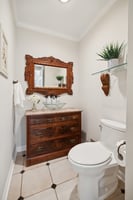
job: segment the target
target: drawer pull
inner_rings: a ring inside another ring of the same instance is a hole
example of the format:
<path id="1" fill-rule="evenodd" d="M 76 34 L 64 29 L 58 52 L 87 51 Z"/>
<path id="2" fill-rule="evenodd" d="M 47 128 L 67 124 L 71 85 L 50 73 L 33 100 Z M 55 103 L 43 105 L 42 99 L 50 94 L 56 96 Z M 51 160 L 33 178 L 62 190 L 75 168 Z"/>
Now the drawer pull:
<path id="1" fill-rule="evenodd" d="M 31 124 L 36 124 L 37 122 L 37 124 L 41 123 L 41 120 L 39 119 L 31 119 Z"/>
<path id="2" fill-rule="evenodd" d="M 38 153 L 39 152 L 41 151 L 44 150 L 44 147 L 40 146 L 37 148 Z"/>
<path id="3" fill-rule="evenodd" d="M 72 119 L 77 119 L 79 117 L 77 116 L 73 116 Z"/>
<path id="4" fill-rule="evenodd" d="M 61 117 L 61 121 L 65 121 L 66 119 L 66 117 Z"/>
<path id="5" fill-rule="evenodd" d="M 72 131 L 76 130 L 76 127 L 71 127 L 70 130 Z"/>
<path id="6" fill-rule="evenodd" d="M 76 142 L 76 141 L 75 137 L 74 139 L 70 139 L 70 141 L 72 144 Z"/>
<path id="7" fill-rule="evenodd" d="M 47 122 L 51 123 L 52 121 L 53 123 L 53 119 L 47 119 Z"/>
<path id="8" fill-rule="evenodd" d="M 38 131 L 38 132 L 35 133 L 36 136 L 43 136 L 44 134 L 43 133 Z"/>

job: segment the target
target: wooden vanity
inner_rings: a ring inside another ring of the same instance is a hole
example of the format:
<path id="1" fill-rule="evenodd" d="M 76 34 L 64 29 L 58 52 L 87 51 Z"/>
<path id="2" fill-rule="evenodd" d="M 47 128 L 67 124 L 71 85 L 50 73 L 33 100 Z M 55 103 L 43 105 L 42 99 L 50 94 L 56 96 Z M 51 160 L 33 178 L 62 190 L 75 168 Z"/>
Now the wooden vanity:
<path id="1" fill-rule="evenodd" d="M 28 166 L 52 159 L 54 159 L 62 156 L 66 156 L 71 148 L 77 144 L 81 143 L 81 110 L 77 109 L 63 109 L 59 110 L 49 111 L 50 110 L 31 112 L 33 111 L 26 111 L 27 142 L 26 163 L 27 167 Z"/>

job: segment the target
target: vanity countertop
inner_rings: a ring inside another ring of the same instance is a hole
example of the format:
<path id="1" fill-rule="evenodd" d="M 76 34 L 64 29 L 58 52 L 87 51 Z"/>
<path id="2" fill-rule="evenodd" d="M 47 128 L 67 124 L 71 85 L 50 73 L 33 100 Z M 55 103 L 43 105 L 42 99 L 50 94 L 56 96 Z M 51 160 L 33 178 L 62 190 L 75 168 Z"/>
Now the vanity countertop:
<path id="1" fill-rule="evenodd" d="M 82 112 L 82 110 L 77 108 L 62 108 L 64 109 L 54 110 L 47 110 L 49 109 L 41 110 L 34 111 L 30 110 L 27 110 L 25 113 L 26 116 L 31 115 L 40 115 L 43 114 L 41 115 L 46 114 L 52 114 L 53 113 L 54 114 L 59 113 L 74 112 Z"/>

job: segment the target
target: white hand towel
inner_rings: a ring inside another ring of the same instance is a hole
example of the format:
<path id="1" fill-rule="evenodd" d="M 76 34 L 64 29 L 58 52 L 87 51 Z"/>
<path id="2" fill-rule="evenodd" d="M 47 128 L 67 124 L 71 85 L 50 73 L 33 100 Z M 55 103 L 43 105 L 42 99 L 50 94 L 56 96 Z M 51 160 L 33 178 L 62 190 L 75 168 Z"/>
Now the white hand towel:
<path id="1" fill-rule="evenodd" d="M 14 86 L 14 105 L 17 106 L 17 105 L 21 107 L 24 107 L 23 101 L 25 100 L 25 96 L 21 85 L 19 81 L 18 83 L 15 83 Z"/>

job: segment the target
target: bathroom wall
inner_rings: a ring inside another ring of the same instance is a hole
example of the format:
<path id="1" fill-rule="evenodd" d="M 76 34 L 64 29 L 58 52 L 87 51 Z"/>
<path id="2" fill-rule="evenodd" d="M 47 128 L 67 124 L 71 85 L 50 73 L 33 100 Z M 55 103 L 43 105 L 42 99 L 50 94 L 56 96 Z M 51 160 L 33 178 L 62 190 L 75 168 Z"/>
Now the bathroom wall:
<path id="1" fill-rule="evenodd" d="M 13 129 L 13 86 L 12 82 L 13 80 L 13 74 L 15 65 L 14 62 L 15 42 L 15 32 L 12 15 L 10 7 L 8 3 L 8 0 L 0 0 L 0 24 L 1 24 L 8 43 L 8 59 L 7 64 L 8 74 L 8 78 L 6 78 L 0 74 L 0 199 L 2 200 L 6 197 L 6 193 L 8 186 L 8 181 L 10 178 L 11 167 L 13 163 L 13 152 L 15 143 Z"/>
<path id="2" fill-rule="evenodd" d="M 13 151 L 16 143 L 14 133 L 17 137 L 17 146 L 19 150 L 25 143 L 24 109 L 16 109 L 16 117 L 17 117 L 15 133 L 13 132 L 14 117 L 13 112 L 13 87 L 12 80 L 17 79 L 21 82 L 24 89 L 26 88 L 26 83 L 24 80 L 25 54 L 30 54 L 34 56 L 54 56 L 66 61 L 74 61 L 74 80 L 73 89 L 74 93 L 73 96 L 63 95 L 60 100 L 67 103 L 67 106 L 82 107 L 83 109 L 83 120 L 82 127 L 85 132 L 87 132 L 88 138 L 99 139 L 99 130 L 98 125 L 101 117 L 106 117 L 122 121 L 126 121 L 126 71 L 114 72 L 111 78 L 111 89 L 109 97 L 105 97 L 101 88 L 100 75 L 91 76 L 91 74 L 107 64 L 96 60 L 99 58 L 96 54 L 107 42 L 114 41 L 127 41 L 127 8 L 128 0 L 119 0 L 112 8 L 98 23 L 94 25 L 92 29 L 80 43 L 80 46 L 74 42 L 61 39 L 32 31 L 30 31 L 23 29 L 17 29 L 17 36 L 16 38 L 13 19 L 8 0 L 0 0 L 0 20 L 8 42 L 8 78 L 6 79 L 0 73 L 0 92 L 1 96 L 0 105 L 0 153 L 0 199 L 4 200 L 6 196 L 6 190 L 8 187 L 8 181 L 10 178 L 13 155 Z M 127 170 L 126 177 L 127 175 L 126 192 L 126 200 L 132 199 L 132 165 L 132 146 L 133 136 L 132 131 L 133 129 L 131 120 L 133 117 L 131 112 L 133 99 L 132 88 L 132 54 L 130 54 L 130 66 L 128 74 L 128 99 L 128 147 Z M 132 0 L 128 1 L 132 4 L 129 5 L 130 18 L 130 35 L 129 39 L 131 43 L 130 50 L 132 53 L 132 17 L 132 9 L 133 5 Z M 30 108 L 32 106 L 26 102 L 26 108 Z M 17 39 L 17 48 L 15 51 L 15 43 Z"/>
<path id="3" fill-rule="evenodd" d="M 128 33 L 129 43 L 129 48 L 128 59 L 128 63 L 127 78 L 128 76 L 127 83 L 127 99 L 128 97 L 127 104 L 128 104 L 127 109 L 127 145 L 126 150 L 127 154 L 126 165 L 126 184 L 125 189 L 126 191 L 125 200 L 128 200 L 133 199 L 133 193 L 132 189 L 133 183 L 133 178 L 132 174 L 133 170 L 133 162 L 132 158 L 133 154 L 133 86 L 133 47 L 133 11 L 132 13 L 133 7 L 133 1 L 131 0 L 129 0 L 129 26 L 128 30 L 129 34 Z"/>
<path id="4" fill-rule="evenodd" d="M 90 74 L 97 71 L 106 67 L 106 63 L 97 60 L 98 58 L 96 53 L 100 51 L 103 47 L 103 46 L 109 42 L 116 41 L 123 42 L 127 43 L 127 11 L 128 13 L 127 7 L 128 1 L 122 0 L 118 0 L 112 8 L 99 20 L 97 24 L 95 24 L 89 33 L 81 40 L 79 44 L 75 42 L 69 41 L 41 33 L 20 28 L 17 29 L 17 37 L 16 64 L 15 77 L 21 82 L 24 89 L 24 91 L 27 86 L 24 80 L 25 54 L 30 54 L 36 57 L 47 56 L 54 56 L 61 59 L 65 61 L 73 61 L 74 65 L 73 69 L 74 73 L 73 96 L 64 95 L 59 99 L 67 103 L 66 107 L 79 107 L 83 108 L 82 118 L 82 127 L 83 131 L 87 134 L 88 139 L 92 138 L 96 140 L 99 139 L 99 122 L 102 117 L 111 119 L 115 119 L 124 122 L 126 119 L 126 70 L 121 71 L 117 72 L 115 70 L 111 76 L 111 88 L 110 93 L 108 97 L 106 97 L 101 89 L 100 74 L 93 76 Z M 16 126 L 17 144 L 18 148 L 25 145 L 25 125 L 24 110 L 20 110 L 16 112 L 17 119 Z M 26 103 L 26 109 L 31 107 L 27 101 Z"/>
<path id="5" fill-rule="evenodd" d="M 100 52 L 105 45 L 111 42 L 119 42 L 119 43 L 123 42 L 127 43 L 128 31 L 128 0 L 118 0 L 108 12 L 100 19 L 99 19 L 98 23 L 93 25 L 93 27 L 89 33 L 81 40 L 79 49 L 80 49 L 79 55 L 80 77 L 80 90 L 82 98 L 81 103 L 83 110 L 83 120 L 82 127 L 83 125 L 83 130 L 87 133 L 88 139 L 92 138 L 95 140 L 99 139 L 99 131 L 100 131 L 98 126 L 101 118 L 115 119 L 122 122 L 126 122 L 126 70 L 117 71 L 113 71 L 110 75 L 111 81 L 111 85 L 110 92 L 109 96 L 105 96 L 101 88 L 100 74 L 91 76 L 91 74 L 106 67 L 106 62 L 97 60 L 100 58 L 96 54 Z"/>
<path id="6" fill-rule="evenodd" d="M 74 63 L 73 67 L 74 79 L 74 83 L 72 87 L 73 91 L 73 96 L 65 94 L 60 97 L 59 96 L 60 100 L 61 101 L 66 103 L 66 107 L 79 107 L 79 94 L 79 73 L 78 58 L 78 43 L 52 36 L 34 31 L 28 30 L 21 28 L 17 28 L 17 38 L 16 61 L 16 65 L 15 76 L 21 83 L 24 90 L 25 91 L 27 84 L 24 79 L 25 61 L 25 55 L 28 54 L 33 55 L 31 56 L 35 57 L 53 56 L 60 59 L 66 62 L 72 61 Z M 31 109 L 31 104 L 27 101 L 25 104 L 25 109 L 18 109 L 16 109 L 16 117 L 17 119 L 16 124 L 16 128 L 17 144 L 18 150 L 21 150 L 25 145 L 25 134 L 26 136 L 25 120 L 24 113 L 26 108 L 27 109 Z M 41 109 L 42 105 L 39 105 L 38 108 Z"/>

